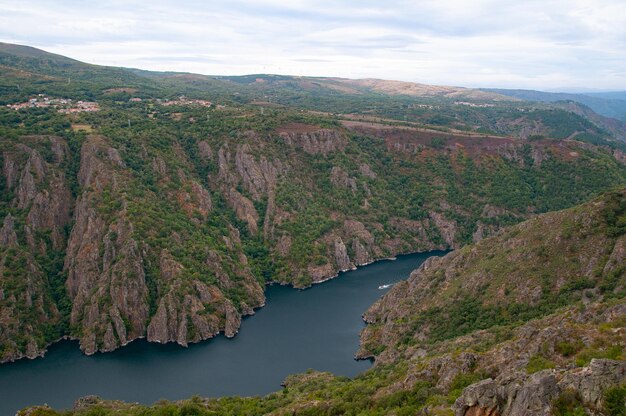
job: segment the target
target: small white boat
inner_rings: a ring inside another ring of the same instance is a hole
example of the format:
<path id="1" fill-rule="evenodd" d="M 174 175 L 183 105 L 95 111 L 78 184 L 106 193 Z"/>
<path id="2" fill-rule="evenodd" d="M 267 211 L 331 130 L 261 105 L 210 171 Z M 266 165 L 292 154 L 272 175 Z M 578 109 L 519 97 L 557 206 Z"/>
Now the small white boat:
<path id="1" fill-rule="evenodd" d="M 378 288 L 380 290 L 382 290 L 390 288 L 392 285 L 393 287 L 393 283 L 389 284 L 380 285 Z"/>

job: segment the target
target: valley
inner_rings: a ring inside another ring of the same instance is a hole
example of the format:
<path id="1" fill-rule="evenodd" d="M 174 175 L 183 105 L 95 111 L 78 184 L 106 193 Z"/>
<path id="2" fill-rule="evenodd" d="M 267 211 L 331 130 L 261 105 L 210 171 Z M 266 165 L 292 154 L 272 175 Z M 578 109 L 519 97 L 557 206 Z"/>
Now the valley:
<path id="1" fill-rule="evenodd" d="M 338 278 L 303 291 L 277 285 L 270 286 L 265 290 L 267 305 L 242 322 L 241 333 L 230 340 L 223 336 L 184 349 L 176 345 L 161 345 L 138 340 L 115 352 L 87 357 L 81 354 L 75 342 L 65 342 L 53 345 L 43 359 L 20 361 L 0 367 L 0 386 L 4 399 L 0 404 L 0 414 L 13 414 L 19 409 L 28 405 L 46 403 L 57 408 L 71 408 L 75 400 L 83 396 L 96 395 L 106 398 L 151 404 L 161 399 L 178 400 L 197 395 L 211 397 L 227 395 L 247 396 L 268 394 L 278 389 L 287 375 L 306 371 L 310 368 L 328 371 L 338 375 L 352 377 L 372 366 L 369 360 L 355 361 L 353 357 L 358 347 L 358 337 L 363 325 L 361 313 L 385 292 L 380 286 L 408 277 L 409 273 L 429 256 L 444 254 L 435 252 L 401 257 L 394 261 L 383 261 L 342 274 Z"/>
<path id="2" fill-rule="evenodd" d="M 348 371 L 346 376 L 314 371 L 288 376 L 283 391 L 262 397 L 195 398 L 178 402 L 137 405 L 91 398 L 78 404 L 74 414 L 415 414 L 522 415 L 534 409 L 561 406 L 587 410 L 605 407 L 608 388 L 623 391 L 624 188 L 626 184 L 626 128 L 622 121 L 601 116 L 577 101 L 530 101 L 492 91 L 378 80 L 268 75 L 212 76 L 97 66 L 23 46 L 0 43 L 0 277 L 0 360 L 7 369 L 41 365 L 49 358 L 24 363 L 23 358 L 39 358 L 59 339 L 66 354 L 71 346 L 101 362 L 142 346 L 146 351 L 171 342 L 195 351 L 215 345 L 235 345 L 246 336 L 247 316 L 271 312 L 268 297 L 273 292 L 308 288 L 363 265 L 402 254 L 454 250 L 441 259 L 430 259 L 370 307 L 377 295 L 359 306 L 368 324 L 358 339 L 341 344 L 362 358 L 375 359 L 375 367 L 363 373 Z M 278 389 L 275 376 L 264 388 L 248 392 L 197 390 L 209 394 L 264 394 Z M 46 407 L 24 410 L 28 415 L 55 415 L 55 411 Z M 64 105 L 35 105 L 34 98 L 45 96 Z M 311 294 L 339 284 L 334 281 L 311 288 Z M 534 385 L 548 386 L 544 395 L 534 395 Z M 86 112 L 67 103 L 90 103 Z M 353 275 L 378 268 L 374 263 Z M 275 283 L 291 288 L 266 288 Z"/>

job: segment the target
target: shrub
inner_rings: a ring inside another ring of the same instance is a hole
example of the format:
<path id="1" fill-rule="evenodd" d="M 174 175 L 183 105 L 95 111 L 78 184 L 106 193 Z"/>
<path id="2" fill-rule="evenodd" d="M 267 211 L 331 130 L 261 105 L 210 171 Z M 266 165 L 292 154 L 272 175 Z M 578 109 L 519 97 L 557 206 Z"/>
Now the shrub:
<path id="1" fill-rule="evenodd" d="M 582 405 L 581 399 L 579 395 L 576 391 L 570 390 L 565 390 L 560 396 L 553 401 L 552 406 L 553 414 L 556 416 L 585 416 L 586 413 Z"/>
<path id="2" fill-rule="evenodd" d="M 614 345 L 606 349 L 590 348 L 586 348 L 582 350 L 577 354 L 575 362 L 577 366 L 581 367 L 585 366 L 590 363 L 593 358 L 603 358 L 616 360 L 623 359 L 623 348 L 619 345 Z"/>
<path id="3" fill-rule="evenodd" d="M 555 349 L 558 353 L 565 357 L 569 357 L 572 356 L 582 349 L 584 346 L 580 340 L 575 341 L 577 342 L 564 341 L 556 344 Z"/>
<path id="4" fill-rule="evenodd" d="M 623 386 L 610 388 L 605 392 L 604 397 L 604 409 L 606 414 L 610 416 L 626 416 L 626 385 Z"/>
<path id="5" fill-rule="evenodd" d="M 528 374 L 530 374 L 547 369 L 551 369 L 556 367 L 554 362 L 546 358 L 541 355 L 534 355 L 529 361 L 526 368 Z"/>

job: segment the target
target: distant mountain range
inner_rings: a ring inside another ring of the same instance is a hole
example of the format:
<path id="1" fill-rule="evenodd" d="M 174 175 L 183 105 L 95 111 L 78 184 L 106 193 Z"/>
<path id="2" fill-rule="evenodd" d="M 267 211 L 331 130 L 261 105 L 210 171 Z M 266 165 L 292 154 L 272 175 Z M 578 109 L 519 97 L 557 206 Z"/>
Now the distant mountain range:
<path id="1" fill-rule="evenodd" d="M 626 121 L 626 91 L 593 93 L 557 93 L 532 90 L 514 89 L 483 89 L 483 91 L 495 93 L 524 100 L 544 102 L 573 101 L 587 106 L 597 113 L 604 116 L 614 118 L 622 121 Z"/>

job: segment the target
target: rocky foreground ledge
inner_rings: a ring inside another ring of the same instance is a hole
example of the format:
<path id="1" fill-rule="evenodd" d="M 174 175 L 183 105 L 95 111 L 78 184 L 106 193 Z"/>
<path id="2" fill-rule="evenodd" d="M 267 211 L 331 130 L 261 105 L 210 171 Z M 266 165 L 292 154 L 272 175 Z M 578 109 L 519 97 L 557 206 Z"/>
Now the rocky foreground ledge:
<path id="1" fill-rule="evenodd" d="M 603 359 L 593 359 L 587 367 L 562 370 L 545 370 L 529 375 L 522 372 L 500 376 L 495 379 L 489 378 L 468 386 L 453 406 L 454 416 L 545 416 L 565 414 L 576 415 L 580 413 L 561 413 L 557 407 L 573 403 L 583 406 L 590 415 L 623 415 L 626 408 L 614 409 L 606 403 L 607 391 L 626 382 L 626 361 Z M 198 398 L 169 404 L 158 404 L 150 408 L 134 403 L 104 400 L 97 396 L 86 396 L 76 400 L 71 411 L 58 413 L 46 405 L 28 408 L 18 412 L 16 416 L 99 415 L 139 414 L 143 415 L 180 414 L 223 414 L 212 412 L 216 405 L 215 399 L 202 399 Z M 328 414 L 329 406 L 323 400 L 301 399 L 294 402 L 287 401 L 284 407 L 280 407 L 269 413 L 275 415 Z M 287 383 L 287 388 L 299 389 L 298 383 L 309 384 L 319 382 L 324 383 L 333 379 L 331 374 L 314 372 L 307 375 L 301 375 L 299 382 Z M 444 414 L 437 408 L 430 410 L 426 407 L 418 415 Z M 268 396 L 264 399 L 252 398 L 239 400 L 266 400 L 275 399 Z M 183 413 L 181 409 L 193 409 L 193 413 Z M 180 411 L 179 413 L 166 413 L 166 409 Z"/>
<path id="2" fill-rule="evenodd" d="M 626 381 L 626 361 L 602 359 L 593 359 L 588 367 L 563 370 L 548 369 L 529 375 L 524 373 L 504 374 L 494 379 L 489 378 L 468 386 L 454 404 L 455 416 L 503 416 L 554 415 L 555 401 L 568 399 L 578 402 L 596 414 L 603 414 L 599 411 L 606 407 L 603 401 L 607 390 Z"/>

